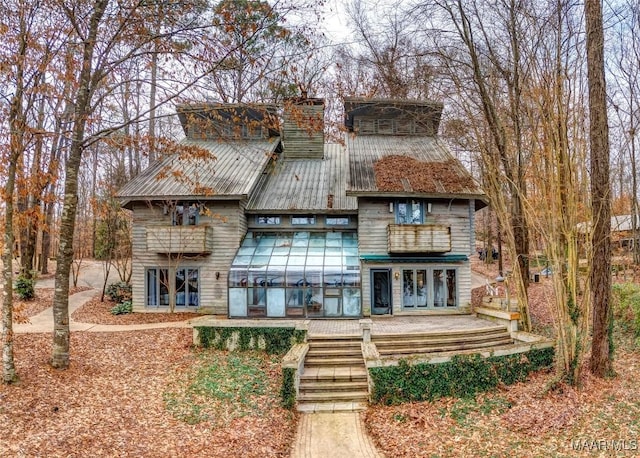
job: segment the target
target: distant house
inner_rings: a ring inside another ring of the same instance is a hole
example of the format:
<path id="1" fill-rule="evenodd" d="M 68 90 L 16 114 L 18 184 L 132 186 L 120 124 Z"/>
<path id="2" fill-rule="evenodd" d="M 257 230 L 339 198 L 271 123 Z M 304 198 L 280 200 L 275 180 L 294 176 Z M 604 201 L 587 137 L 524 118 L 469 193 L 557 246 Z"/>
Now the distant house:
<path id="1" fill-rule="evenodd" d="M 375 315 L 449 314 L 470 312 L 471 288 L 470 254 L 474 253 L 474 213 L 486 205 L 482 190 L 437 135 L 443 105 L 430 102 L 350 98 L 345 100 L 345 144 L 324 143 L 323 126 L 324 102 L 319 99 L 298 99 L 287 102 L 283 107 L 206 104 L 177 107 L 186 138 L 181 144 L 190 151 L 167 155 L 123 187 L 118 195 L 133 213 L 133 310 L 173 308 L 238 317 L 360 318 Z"/>

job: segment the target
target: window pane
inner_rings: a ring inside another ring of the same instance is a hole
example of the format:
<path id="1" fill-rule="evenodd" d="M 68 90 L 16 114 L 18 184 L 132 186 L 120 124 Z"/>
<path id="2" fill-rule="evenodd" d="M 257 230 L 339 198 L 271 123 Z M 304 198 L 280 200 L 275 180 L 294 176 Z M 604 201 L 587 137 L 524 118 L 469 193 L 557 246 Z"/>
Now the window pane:
<path id="1" fill-rule="evenodd" d="M 182 204 L 177 204 L 173 213 L 173 225 L 183 225 L 184 206 Z"/>
<path id="2" fill-rule="evenodd" d="M 247 297 L 245 288 L 229 288 L 229 313 L 231 317 L 247 317 Z"/>
<path id="3" fill-rule="evenodd" d="M 345 316 L 360 316 L 360 288 L 343 288 L 343 312 Z"/>
<path id="4" fill-rule="evenodd" d="M 448 291 L 447 300 L 447 306 L 453 306 L 453 307 L 457 306 L 457 299 L 456 276 L 456 269 L 447 269 L 447 293 Z"/>
<path id="5" fill-rule="evenodd" d="M 186 293 L 186 286 L 185 269 L 176 269 L 175 283 L 176 293 L 176 306 L 184 306 L 186 299 L 185 295 Z"/>
<path id="6" fill-rule="evenodd" d="M 272 317 L 285 317 L 285 288 L 267 288 L 267 316 Z"/>
<path id="7" fill-rule="evenodd" d="M 416 201 L 412 201 L 412 218 L 411 223 L 414 224 L 421 224 L 423 219 L 422 216 L 422 207 L 421 203 Z"/>
<path id="8" fill-rule="evenodd" d="M 414 307 L 416 304 L 415 298 L 414 283 L 414 270 L 403 270 L 403 307 Z"/>
<path id="9" fill-rule="evenodd" d="M 148 269 L 146 274 L 147 302 L 146 300 L 148 306 L 158 306 L 158 286 L 157 269 Z"/>
<path id="10" fill-rule="evenodd" d="M 279 287 L 285 285 L 285 270 L 284 266 L 270 266 L 267 272 L 267 287 Z M 284 295 L 283 297 L 283 303 L 284 301 Z"/>
<path id="11" fill-rule="evenodd" d="M 288 268 L 286 274 L 286 285 L 292 287 L 300 287 L 305 285 L 304 277 L 304 273 L 302 269 L 296 269 Z"/>
<path id="12" fill-rule="evenodd" d="M 199 306 L 199 269 L 188 269 L 188 304 L 186 305 L 193 306 Z"/>
<path id="13" fill-rule="evenodd" d="M 434 269 L 433 272 L 434 298 L 434 307 L 441 307 L 445 305 L 446 294 L 445 287 L 444 271 L 441 269 Z"/>
<path id="14" fill-rule="evenodd" d="M 237 268 L 231 268 L 229 272 L 228 283 L 230 287 L 242 287 L 247 286 L 247 269 Z"/>
<path id="15" fill-rule="evenodd" d="M 426 274 L 426 270 L 416 270 L 416 278 L 417 282 L 416 287 L 416 305 L 419 307 L 427 307 L 427 290 L 426 283 L 427 285 L 426 278 L 427 280 Z"/>
<path id="16" fill-rule="evenodd" d="M 400 203 L 397 203 L 398 208 L 397 211 L 397 221 L 395 221 L 399 224 L 403 224 L 408 223 L 407 210 L 407 204 L 402 202 L 398 202 Z"/>
<path id="17" fill-rule="evenodd" d="M 170 301 L 169 300 L 169 287 L 170 281 L 168 271 L 168 269 L 159 269 L 160 275 L 159 281 L 159 286 L 160 298 L 159 305 L 164 306 L 168 306 Z"/>
<path id="18" fill-rule="evenodd" d="M 187 217 L 186 224 L 189 225 L 195 225 L 198 223 L 199 209 L 196 203 L 192 203 L 188 206 L 187 213 Z"/>

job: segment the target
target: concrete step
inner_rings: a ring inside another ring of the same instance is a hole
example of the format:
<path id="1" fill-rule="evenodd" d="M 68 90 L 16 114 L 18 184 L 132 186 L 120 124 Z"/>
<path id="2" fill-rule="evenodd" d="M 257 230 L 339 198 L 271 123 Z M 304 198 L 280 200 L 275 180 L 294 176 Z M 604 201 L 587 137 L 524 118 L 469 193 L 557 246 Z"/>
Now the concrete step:
<path id="1" fill-rule="evenodd" d="M 419 354 L 430 353 L 475 349 L 479 349 L 512 344 L 513 340 L 509 336 L 502 339 L 495 339 L 485 342 L 471 342 L 452 344 L 438 345 L 434 346 L 430 345 L 403 346 L 399 345 L 395 346 L 379 346 L 376 344 L 379 355 Z"/>
<path id="2" fill-rule="evenodd" d="M 507 328 L 503 325 L 495 325 L 491 326 L 484 326 L 479 328 L 457 329 L 436 331 L 432 331 L 404 333 L 390 333 L 374 334 L 371 338 L 375 340 L 379 338 L 392 339 L 412 338 L 427 339 L 434 339 L 461 336 L 469 336 L 486 334 L 490 334 L 498 332 L 507 332 Z"/>
<path id="3" fill-rule="evenodd" d="M 300 388 L 300 393 L 323 392 L 361 391 L 368 391 L 368 384 L 366 380 L 356 381 L 324 381 L 310 380 L 308 381 L 301 381 L 299 388 Z"/>
<path id="4" fill-rule="evenodd" d="M 304 363 L 305 367 L 324 366 L 360 366 L 364 364 L 364 361 L 362 355 L 357 356 L 340 356 L 336 357 L 328 356 L 307 356 Z"/>
<path id="5" fill-rule="evenodd" d="M 336 402 L 332 403 L 328 402 L 299 402 L 297 405 L 297 411 L 304 413 L 320 413 L 324 412 L 328 413 L 333 412 L 354 412 L 365 411 L 368 407 L 368 402 L 362 401 L 354 402 L 350 402 Z"/>
<path id="6" fill-rule="evenodd" d="M 403 336 L 391 336 L 387 335 L 379 336 L 375 336 L 371 341 L 377 345 L 400 345 L 404 343 L 419 344 L 421 343 L 435 345 L 461 342 L 484 341 L 492 339 L 502 338 L 505 336 L 510 336 L 509 332 L 503 329 L 485 333 L 476 333 L 464 335 L 447 335 L 443 336 L 423 335 L 419 335 L 411 334 Z"/>
<path id="7" fill-rule="evenodd" d="M 353 341 L 336 341 L 324 340 L 318 341 L 312 340 L 308 340 L 309 348 L 312 349 L 321 349 L 342 348 L 346 349 L 351 348 L 361 348 L 361 340 Z"/>
<path id="8" fill-rule="evenodd" d="M 357 348 L 318 348 L 310 347 L 307 353 L 307 356 L 339 356 L 354 357 L 358 356 L 362 357 L 362 349 L 359 345 Z"/>
<path id="9" fill-rule="evenodd" d="M 367 381 L 368 374 L 366 368 L 364 365 L 353 367 L 323 367 L 305 368 L 304 374 L 301 374 L 300 379 L 301 383 L 309 381 L 320 381 L 324 382 L 329 381 Z"/>
<path id="10" fill-rule="evenodd" d="M 345 335 L 337 334 L 307 334 L 307 340 L 315 342 L 328 341 L 332 342 L 336 341 L 347 342 L 362 342 L 362 337 L 358 334 L 343 334 Z"/>
<path id="11" fill-rule="evenodd" d="M 365 402 L 368 400 L 369 394 L 367 390 L 358 390 L 354 391 L 330 392 L 323 392 L 301 393 L 298 398 L 298 401 L 302 403 L 307 402 L 325 403 L 326 402 Z"/>

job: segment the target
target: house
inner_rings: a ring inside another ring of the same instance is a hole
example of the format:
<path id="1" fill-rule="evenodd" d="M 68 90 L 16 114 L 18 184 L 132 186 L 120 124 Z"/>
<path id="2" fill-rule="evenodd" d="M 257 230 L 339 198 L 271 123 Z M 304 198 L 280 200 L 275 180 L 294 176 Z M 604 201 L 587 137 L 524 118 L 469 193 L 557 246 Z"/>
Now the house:
<path id="1" fill-rule="evenodd" d="M 133 310 L 175 309 L 222 315 L 234 318 L 361 318 L 376 315 L 409 315 L 470 313 L 471 289 L 470 255 L 474 252 L 474 213 L 486 205 L 483 192 L 437 134 L 443 106 L 436 102 L 351 98 L 345 99 L 345 144 L 324 142 L 323 99 L 291 99 L 282 107 L 209 104 L 178 106 L 178 113 L 185 135 L 181 150 L 153 164 L 119 191 L 124 206 L 133 211 Z"/>

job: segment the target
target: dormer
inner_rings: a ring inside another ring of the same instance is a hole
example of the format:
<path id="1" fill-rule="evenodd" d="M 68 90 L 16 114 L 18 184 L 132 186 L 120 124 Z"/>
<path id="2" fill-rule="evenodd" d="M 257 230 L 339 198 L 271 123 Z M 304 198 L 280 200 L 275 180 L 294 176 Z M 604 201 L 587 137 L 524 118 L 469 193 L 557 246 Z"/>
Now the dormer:
<path id="1" fill-rule="evenodd" d="M 345 120 L 345 126 L 349 132 L 359 135 L 387 135 L 410 136 L 437 136 L 438 129 L 443 107 L 442 103 L 405 100 L 383 99 L 345 98 L 344 102 Z"/>
<path id="2" fill-rule="evenodd" d="M 191 140 L 222 140 L 226 141 L 243 140 L 260 140 L 279 135 L 279 124 L 276 107 L 272 105 L 262 104 L 249 105 L 209 103 L 205 104 L 198 104 L 180 105 L 176 109 L 186 137 Z"/>

